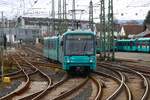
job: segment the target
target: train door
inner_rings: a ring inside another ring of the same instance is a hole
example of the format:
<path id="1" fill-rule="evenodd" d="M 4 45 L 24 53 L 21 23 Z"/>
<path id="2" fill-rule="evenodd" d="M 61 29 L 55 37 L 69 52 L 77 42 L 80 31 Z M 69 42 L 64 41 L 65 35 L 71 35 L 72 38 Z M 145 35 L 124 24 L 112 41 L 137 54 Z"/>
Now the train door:
<path id="1" fill-rule="evenodd" d="M 65 40 L 64 42 L 65 38 L 63 35 L 63 37 L 59 36 L 59 44 L 58 51 L 59 53 L 58 57 L 59 55 L 58 59 L 59 57 L 59 62 L 63 63 L 64 61 L 64 57 L 63 59 L 64 55 L 64 50 Z"/>
<path id="2" fill-rule="evenodd" d="M 138 50 L 138 44 L 139 46 L 138 41 L 136 38 L 135 43 L 135 49 L 136 53 Z"/>
<path id="3" fill-rule="evenodd" d="M 130 49 L 129 47 L 130 51 L 133 51 L 133 41 L 131 40 L 129 45 Z"/>
<path id="4" fill-rule="evenodd" d="M 149 54 L 150 52 L 150 39 L 149 41 Z"/>
<path id="5" fill-rule="evenodd" d="M 142 46 L 141 51 L 143 52 L 147 52 L 147 45 L 146 47 L 147 43 L 146 42 L 148 41 L 144 40 L 142 42 Z"/>
<path id="6" fill-rule="evenodd" d="M 51 54 L 52 44 L 51 46 L 52 42 L 51 44 L 51 39 L 48 39 L 47 43 L 48 45 L 48 50 L 47 48 L 48 52 L 48 58 L 51 58 Z"/>
<path id="7" fill-rule="evenodd" d="M 131 51 L 130 48 L 130 41 L 127 41 L 127 51 Z"/>
<path id="8" fill-rule="evenodd" d="M 142 41 L 140 39 L 139 44 L 139 51 L 142 51 Z"/>
<path id="9" fill-rule="evenodd" d="M 149 45 L 148 42 L 150 41 L 146 40 L 145 43 L 146 48 L 146 52 L 149 52 L 149 48 L 148 45 Z"/>
<path id="10" fill-rule="evenodd" d="M 43 53 L 44 51 L 44 56 L 48 58 L 49 57 L 48 54 L 48 39 L 44 39 L 44 46 Z"/>

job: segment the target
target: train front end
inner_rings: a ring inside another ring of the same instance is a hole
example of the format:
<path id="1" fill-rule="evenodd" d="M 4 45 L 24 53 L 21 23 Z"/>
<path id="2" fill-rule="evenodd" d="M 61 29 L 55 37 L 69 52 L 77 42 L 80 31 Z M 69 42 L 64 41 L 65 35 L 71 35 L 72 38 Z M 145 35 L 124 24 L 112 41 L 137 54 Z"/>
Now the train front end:
<path id="1" fill-rule="evenodd" d="M 96 68 L 96 45 L 95 36 L 93 32 L 71 32 L 73 33 L 69 33 L 65 34 L 64 39 L 64 57 L 63 66 L 66 71 L 73 72 L 71 71 L 76 72 L 88 72 L 92 70 L 95 70 Z"/>

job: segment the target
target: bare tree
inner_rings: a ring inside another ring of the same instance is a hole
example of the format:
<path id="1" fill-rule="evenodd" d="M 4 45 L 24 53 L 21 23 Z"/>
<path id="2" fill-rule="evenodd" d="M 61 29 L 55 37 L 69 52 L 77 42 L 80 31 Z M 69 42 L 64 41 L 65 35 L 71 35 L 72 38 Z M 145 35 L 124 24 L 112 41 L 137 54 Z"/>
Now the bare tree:
<path id="1" fill-rule="evenodd" d="M 144 29 L 145 31 L 147 27 L 148 28 L 149 25 L 150 27 L 150 10 L 149 10 L 146 17 L 144 21 Z"/>

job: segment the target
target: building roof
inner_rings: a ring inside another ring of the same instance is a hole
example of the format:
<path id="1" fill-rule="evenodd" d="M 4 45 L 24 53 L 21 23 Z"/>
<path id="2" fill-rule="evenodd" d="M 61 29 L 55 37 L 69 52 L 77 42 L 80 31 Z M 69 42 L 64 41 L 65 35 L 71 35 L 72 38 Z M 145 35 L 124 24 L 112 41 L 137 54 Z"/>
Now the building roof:
<path id="1" fill-rule="evenodd" d="M 133 37 L 137 37 L 135 38 L 143 37 L 150 37 L 150 30 L 147 28 L 145 31 L 138 34 Z"/>
<path id="2" fill-rule="evenodd" d="M 132 34 L 138 34 L 144 31 L 144 27 L 141 25 L 137 25 L 130 24 L 126 25 L 123 25 L 125 32 L 127 35 Z"/>
<path id="3" fill-rule="evenodd" d="M 56 22 L 54 23 L 59 23 L 59 22 L 63 20 L 61 19 L 54 18 L 56 19 L 50 18 L 44 18 L 40 17 L 42 18 L 30 17 L 22 17 L 20 18 L 24 20 L 26 25 L 32 25 L 36 24 L 43 25 L 47 25 L 53 23 L 54 20 Z M 85 23 L 89 23 L 89 21 L 85 20 L 76 20 L 76 22 Z M 69 24 L 72 23 L 72 19 L 66 19 L 67 22 L 69 22 Z"/>
<path id="4" fill-rule="evenodd" d="M 129 23 L 125 24 L 114 24 L 114 31 L 118 33 L 121 32 L 123 26 L 124 30 L 124 34 L 125 32 L 127 37 L 129 34 L 132 35 L 138 34 L 144 31 L 144 26 L 139 24 L 134 24 Z M 99 24 L 96 24 L 96 27 L 98 32 L 103 30 L 102 29 L 103 26 Z"/>

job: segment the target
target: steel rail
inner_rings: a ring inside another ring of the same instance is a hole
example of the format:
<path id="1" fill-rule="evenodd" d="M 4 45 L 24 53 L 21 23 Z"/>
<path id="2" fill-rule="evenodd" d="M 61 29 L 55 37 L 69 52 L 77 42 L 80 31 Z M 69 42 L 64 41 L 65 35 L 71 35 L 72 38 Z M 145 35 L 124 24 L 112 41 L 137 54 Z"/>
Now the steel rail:
<path id="1" fill-rule="evenodd" d="M 10 98 L 16 94 L 17 94 L 25 90 L 27 90 L 25 89 L 29 86 L 30 82 L 30 79 L 28 75 L 25 71 L 15 59 L 13 57 L 13 59 L 16 63 L 18 66 L 22 71 L 25 75 L 26 81 L 24 85 L 23 87 L 22 85 L 22 88 L 16 90 L 0 98 L 0 100 L 6 100 Z"/>
<path id="2" fill-rule="evenodd" d="M 119 87 L 113 92 L 114 93 L 109 96 L 109 98 L 108 96 L 106 100 L 111 100 L 116 98 L 116 97 L 120 92 L 124 85 L 126 87 L 125 83 L 123 82 L 125 81 L 124 74 L 123 76 L 120 72 L 116 72 L 119 73 L 120 77 L 121 75 L 121 80 L 118 78 L 112 75 L 107 74 L 102 72 L 94 71 L 93 73 L 100 75 L 103 75 L 105 78 L 106 76 L 111 78 L 117 82 L 118 83 L 120 83 Z M 128 100 L 132 100 L 129 98 L 131 98 L 131 94 L 128 88 L 127 89 L 126 91 L 128 91 Z"/>
<path id="3" fill-rule="evenodd" d="M 25 58 L 21 57 L 18 53 L 17 55 L 20 56 L 21 59 L 24 60 L 26 63 L 28 63 L 33 69 L 37 69 L 34 72 L 37 72 L 37 71 L 48 80 L 48 89 L 52 83 L 50 77 L 38 69 L 38 68 L 35 67 L 34 65 L 32 65 L 31 63 L 27 61 Z M 15 94 L 19 94 L 20 91 L 21 91 L 21 94 L 23 90 L 26 90 L 26 84 L 23 86 L 23 88 L 19 88 L 19 90 L 18 91 L 16 90 L 14 92 L 12 92 L 10 94 L 6 95 L 7 96 L 2 98 L 2 100 L 5 100 L 6 99 L 6 97 L 8 98 L 9 97 L 9 98 L 12 98 Z M 20 66 L 19 62 L 16 63 L 18 64 L 25 74 L 26 73 L 26 76 L 28 76 L 29 79 L 29 75 L 31 75 L 31 73 L 30 74 L 27 74 L 24 69 Z M 30 82 L 30 80 L 28 79 L 28 82 Z M 45 89 L 42 92 L 45 91 L 47 88 Z M 16 61 L 16 60 L 14 59 Z M 29 86 L 29 84 L 28 85 Z M 3 98 L 5 98 L 3 99 Z M 33 74 L 33 73 L 32 73 Z M 23 76 L 24 76 L 24 75 Z M 17 91 L 17 92 L 16 91 Z M 22 99 L 22 98 L 21 99 Z"/>
<path id="4" fill-rule="evenodd" d="M 97 95 L 96 95 L 94 100 L 99 100 L 101 98 L 102 94 L 102 87 L 104 83 L 102 83 L 102 80 L 100 84 L 99 81 L 95 78 L 91 76 L 89 76 L 93 81 L 96 85 L 98 90 L 97 93 Z"/>
<path id="5" fill-rule="evenodd" d="M 33 67 L 29 67 L 33 70 L 34 70 L 34 71 L 30 73 L 26 73 L 29 75 L 27 76 L 30 76 L 38 72 L 38 69 L 37 68 L 32 66 Z M 16 79 L 22 77 L 24 77 L 24 75 L 19 75 L 21 76 L 11 77 L 11 79 Z M 17 60 L 17 57 L 14 58 Z M 20 54 L 19 56 L 21 57 Z M 18 59 L 20 60 L 19 57 Z M 12 58 L 13 58 L 13 57 L 12 56 Z"/>
<path id="6" fill-rule="evenodd" d="M 148 70 L 149 66 L 144 66 L 136 64 L 130 63 L 130 66 L 129 64 L 121 63 L 121 65 L 130 67 L 131 68 L 140 72 L 148 73 L 149 75 L 150 71 L 149 68 Z M 147 68 L 148 69 L 143 69 L 143 68 Z M 136 67 L 135 68 L 135 66 L 136 66 Z M 138 67 L 137 68 L 137 66 L 138 66 Z"/>
<path id="7" fill-rule="evenodd" d="M 61 84 L 62 84 L 68 79 L 68 75 L 66 73 L 61 80 L 56 83 L 50 86 L 52 87 L 48 88 L 49 89 L 45 92 L 42 91 L 44 90 L 42 90 L 30 95 L 23 98 L 20 99 L 22 100 L 39 100 L 43 97 L 49 92 L 47 91 L 50 91 L 54 88 L 60 85 Z"/>
<path id="8" fill-rule="evenodd" d="M 20 58 L 26 62 L 26 63 L 30 65 L 34 68 L 38 70 L 38 72 L 48 80 L 48 84 L 47 88 L 42 91 L 42 94 L 46 92 L 51 86 L 52 85 L 52 81 L 50 77 L 42 71 L 36 67 L 26 59 L 20 56 L 19 54 L 17 55 L 21 57 Z"/>
<path id="9" fill-rule="evenodd" d="M 114 67 L 118 66 L 117 67 L 125 69 L 135 73 L 141 77 L 144 81 L 144 84 L 146 88 L 142 97 L 141 96 L 141 100 L 145 100 L 146 99 L 148 95 L 149 87 L 148 81 L 145 76 L 141 73 L 137 71 L 130 69 L 124 66 L 119 65 L 115 65 L 106 63 L 104 63 L 110 66 Z"/>
<path id="10" fill-rule="evenodd" d="M 70 95 L 74 92 L 78 90 L 86 84 L 89 79 L 88 76 L 84 81 L 77 86 L 63 93 L 52 99 L 53 100 L 61 100 Z"/>
<path id="11" fill-rule="evenodd" d="M 125 82 L 125 78 L 123 74 L 119 71 L 114 70 L 110 68 L 109 67 L 104 65 L 99 65 L 106 68 L 111 71 L 115 72 L 117 74 L 122 78 L 120 79 L 124 81 L 122 81 L 124 86 L 125 86 L 127 94 L 128 94 L 128 100 L 132 100 L 132 96 L 131 92 L 129 88 L 126 84 Z M 108 100 L 109 100 L 109 99 L 108 98 Z"/>

